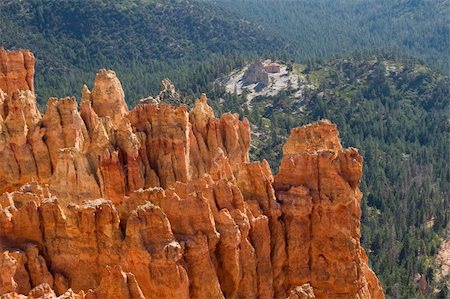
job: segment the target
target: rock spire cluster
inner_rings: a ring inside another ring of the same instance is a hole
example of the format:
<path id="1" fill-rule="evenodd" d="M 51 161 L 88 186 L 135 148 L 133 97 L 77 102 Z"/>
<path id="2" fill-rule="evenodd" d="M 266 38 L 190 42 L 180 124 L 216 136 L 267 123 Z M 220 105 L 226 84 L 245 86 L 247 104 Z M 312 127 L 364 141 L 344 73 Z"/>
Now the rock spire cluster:
<path id="1" fill-rule="evenodd" d="M 0 298 L 122 299 L 134 298 L 385 298 L 378 279 L 368 266 L 367 256 L 360 244 L 361 193 L 358 187 L 362 173 L 362 159 L 357 149 L 342 149 L 335 124 L 324 121 L 294 129 L 284 147 L 284 154 L 279 173 L 274 177 L 267 162 L 249 162 L 250 128 L 248 121 L 230 113 L 217 117 L 202 94 L 191 110 L 184 105 L 176 107 L 155 101 L 144 101 L 129 111 L 121 85 L 114 71 L 100 70 L 91 91 L 84 85 L 80 105 L 74 97 L 48 99 L 46 112 L 42 115 L 37 108 L 33 85 L 34 59 L 31 52 L 0 50 L 0 200 Z"/>

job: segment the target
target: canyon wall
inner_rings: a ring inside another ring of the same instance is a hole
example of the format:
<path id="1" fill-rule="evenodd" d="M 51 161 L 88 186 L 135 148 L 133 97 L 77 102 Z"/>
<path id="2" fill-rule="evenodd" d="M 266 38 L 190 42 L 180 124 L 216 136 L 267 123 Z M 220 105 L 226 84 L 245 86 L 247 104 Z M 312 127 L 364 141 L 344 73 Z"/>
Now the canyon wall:
<path id="1" fill-rule="evenodd" d="M 0 50 L 0 147 L 0 298 L 297 298 L 384 298 L 378 279 L 368 266 L 367 256 L 360 244 L 361 193 L 358 187 L 362 173 L 362 159 L 355 148 L 342 149 L 336 126 L 325 121 L 294 129 L 286 143 L 279 173 L 273 177 L 268 162 L 249 162 L 250 124 L 230 112 L 217 118 L 202 94 L 191 110 L 185 104 L 177 107 L 147 99 L 131 110 L 127 107 L 121 83 L 113 71 L 99 70 L 91 91 L 84 85 L 80 105 L 74 97 L 48 99 L 46 112 L 42 115 L 37 108 L 33 85 L 34 59 L 30 52 Z M 158 99 L 168 94 L 164 89 Z"/>

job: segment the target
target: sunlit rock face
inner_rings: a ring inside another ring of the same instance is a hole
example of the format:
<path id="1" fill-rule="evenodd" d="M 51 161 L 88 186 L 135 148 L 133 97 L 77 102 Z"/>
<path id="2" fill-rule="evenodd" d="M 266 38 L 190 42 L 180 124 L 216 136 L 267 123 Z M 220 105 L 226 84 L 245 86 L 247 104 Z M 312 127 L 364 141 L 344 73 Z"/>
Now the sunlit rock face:
<path id="1" fill-rule="evenodd" d="M 120 82 L 113 71 L 102 70 L 98 73 L 91 92 L 84 86 L 80 104 L 72 97 L 62 99 L 50 98 L 44 116 L 37 109 L 32 83 L 33 57 L 29 51 L 9 52 L 1 50 L 0 62 L 0 140 L 0 294 L 1 298 L 334 298 L 385 298 L 378 280 L 368 267 L 366 255 L 360 244 L 361 193 L 358 187 L 362 173 L 362 159 L 357 149 L 342 149 L 335 124 L 322 121 L 293 130 L 284 147 L 284 154 L 279 173 L 273 177 L 268 162 L 249 162 L 250 128 L 248 121 L 234 114 L 215 115 L 202 94 L 192 109 L 183 105 L 176 107 L 157 101 L 144 101 L 129 111 Z M 172 85 L 168 95 L 176 93 Z"/>
<path id="2" fill-rule="evenodd" d="M 0 47 L 0 87 L 5 93 L 10 94 L 18 90 L 29 90 L 34 94 L 34 71 L 35 59 L 33 53 L 28 50 L 18 50 L 8 51 Z"/>

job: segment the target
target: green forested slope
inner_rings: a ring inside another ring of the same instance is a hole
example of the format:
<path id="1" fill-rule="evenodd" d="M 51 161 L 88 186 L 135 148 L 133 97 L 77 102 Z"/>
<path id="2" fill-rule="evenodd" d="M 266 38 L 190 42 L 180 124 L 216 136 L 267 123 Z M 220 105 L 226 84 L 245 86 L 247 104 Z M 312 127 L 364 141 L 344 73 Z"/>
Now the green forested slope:
<path id="1" fill-rule="evenodd" d="M 78 93 L 83 82 L 91 82 L 98 68 L 111 68 L 117 71 L 131 100 L 135 100 L 159 89 L 160 80 L 167 76 L 173 79 L 178 86 L 188 93 L 198 92 L 206 81 L 215 79 L 217 72 L 223 73 L 236 66 L 248 55 L 275 53 L 283 51 L 283 42 L 280 38 L 269 35 L 252 23 L 240 19 L 209 4 L 185 0 L 131 0 L 127 1 L 83 0 L 44 0 L 12 1 L 8 0 L 0 2 L 0 46 L 7 48 L 29 48 L 34 52 L 37 58 L 36 88 L 39 92 L 38 98 L 41 103 L 45 103 L 48 96 L 55 95 L 60 96 Z"/>
<path id="2" fill-rule="evenodd" d="M 342 66 L 343 72 L 329 73 L 345 82 L 352 77 L 352 73 L 372 71 L 366 78 L 352 88 L 352 83 L 335 88 L 330 88 L 324 97 L 320 98 L 315 94 L 311 94 L 311 119 L 320 118 L 327 118 L 336 123 L 340 129 L 344 143 L 361 149 L 365 164 L 362 189 L 365 194 L 363 205 L 363 220 L 362 233 L 364 246 L 370 251 L 373 269 L 379 274 L 388 295 L 397 298 L 413 298 L 420 295 L 416 281 L 418 274 L 422 274 L 432 286 L 423 294 L 433 299 L 432 289 L 435 285 L 434 280 L 436 266 L 432 257 L 436 254 L 440 244 L 440 237 L 450 221 L 449 164 L 449 146 L 450 130 L 448 118 L 450 94 L 448 77 L 442 77 L 421 66 L 413 64 L 393 63 L 398 68 L 395 72 L 387 71 L 385 67 L 391 63 L 379 60 L 373 64 L 369 64 L 353 61 L 349 63 L 335 62 L 333 66 L 339 70 Z"/>
<path id="3" fill-rule="evenodd" d="M 324 58 L 362 48 L 395 48 L 402 53 L 407 53 L 425 60 L 446 73 L 449 68 L 449 34 L 448 17 L 450 12 L 448 0 L 338 0 L 334 1 L 320 0 L 311 1 L 301 0 L 209 0 L 205 1 L 185 0 L 76 0 L 29 0 L 23 1 L 5 0 L 0 2 L 0 45 L 9 48 L 29 48 L 37 55 L 37 70 L 36 81 L 39 103 L 44 103 L 49 96 L 60 96 L 78 94 L 82 83 L 91 82 L 97 68 L 114 68 L 118 73 L 131 102 L 159 90 L 160 79 L 170 77 L 183 93 L 190 95 L 209 88 L 208 82 L 258 55 L 281 57 L 304 62 L 316 58 Z"/>
<path id="4" fill-rule="evenodd" d="M 450 67 L 449 61 L 450 53 L 450 32 L 449 28 L 450 14 L 450 2 L 445 0 L 308 0 L 203 0 L 207 2 L 212 2 L 236 14 L 258 23 L 280 36 L 285 37 L 296 50 L 294 54 L 298 60 L 307 60 L 312 57 L 321 58 L 329 58 L 336 54 L 347 53 L 361 48 L 376 49 L 382 49 L 393 48 L 403 54 L 408 54 L 422 59 L 442 71 L 448 72 Z"/>

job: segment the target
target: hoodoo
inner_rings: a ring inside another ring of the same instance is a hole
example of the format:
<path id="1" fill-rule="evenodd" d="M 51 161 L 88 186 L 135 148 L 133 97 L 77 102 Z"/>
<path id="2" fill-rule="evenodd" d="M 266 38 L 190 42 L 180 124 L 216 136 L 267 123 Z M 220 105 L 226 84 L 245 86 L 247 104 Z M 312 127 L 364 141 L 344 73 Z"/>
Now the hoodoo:
<path id="1" fill-rule="evenodd" d="M 367 256 L 360 244 L 361 193 L 358 187 L 362 173 L 362 158 L 354 148 L 344 149 L 340 143 L 336 126 L 325 120 L 293 130 L 284 147 L 284 154 L 279 173 L 273 177 L 268 162 L 249 162 L 250 124 L 235 114 L 215 115 L 203 94 L 192 109 L 184 105 L 177 107 L 155 101 L 144 101 L 129 111 L 121 85 L 115 72 L 100 69 L 91 92 L 84 86 L 80 106 L 74 97 L 49 100 L 45 114 L 41 116 L 37 108 L 33 85 L 34 57 L 28 50 L 11 52 L 0 50 L 0 298 L 316 298 L 385 298 L 378 279 L 368 266 Z"/>

